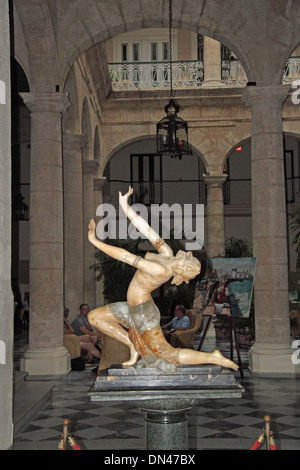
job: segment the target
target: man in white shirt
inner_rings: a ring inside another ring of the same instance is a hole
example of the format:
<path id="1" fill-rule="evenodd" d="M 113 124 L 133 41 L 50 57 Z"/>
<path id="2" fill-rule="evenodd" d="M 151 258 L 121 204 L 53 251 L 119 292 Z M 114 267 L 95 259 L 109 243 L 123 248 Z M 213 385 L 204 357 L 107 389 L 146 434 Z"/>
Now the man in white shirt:
<path id="1" fill-rule="evenodd" d="M 190 326 L 190 322 L 189 317 L 185 315 L 185 307 L 182 305 L 178 305 L 175 307 L 174 314 L 174 318 L 167 324 L 162 326 L 162 329 L 167 340 L 169 341 L 171 334 L 172 334 L 176 331 L 184 330 L 188 330 Z"/>

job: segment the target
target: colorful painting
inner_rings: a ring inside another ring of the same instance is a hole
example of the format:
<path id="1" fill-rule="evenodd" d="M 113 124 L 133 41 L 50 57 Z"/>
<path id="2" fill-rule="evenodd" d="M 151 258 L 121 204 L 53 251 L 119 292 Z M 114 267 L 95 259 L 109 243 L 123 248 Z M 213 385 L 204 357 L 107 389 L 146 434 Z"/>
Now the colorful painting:
<path id="1" fill-rule="evenodd" d="M 194 303 L 194 307 L 206 314 L 217 313 L 230 315 L 236 317 L 249 317 L 254 281 L 256 262 L 256 258 L 213 258 L 210 262 L 205 279 L 200 282 L 197 286 Z"/>

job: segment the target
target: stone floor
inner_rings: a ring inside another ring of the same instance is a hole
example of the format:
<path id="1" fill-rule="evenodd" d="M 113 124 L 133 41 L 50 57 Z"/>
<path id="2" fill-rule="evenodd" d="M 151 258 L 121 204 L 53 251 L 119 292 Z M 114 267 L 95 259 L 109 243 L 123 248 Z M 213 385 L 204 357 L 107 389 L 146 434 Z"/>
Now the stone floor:
<path id="1" fill-rule="evenodd" d="M 248 351 L 244 348 L 241 352 L 244 374 L 244 378 L 240 378 L 240 373 L 235 373 L 238 381 L 245 389 L 241 399 L 225 399 L 205 400 L 190 411 L 189 422 L 189 449 L 194 450 L 249 450 L 263 430 L 265 415 L 270 415 L 272 420 L 271 424 L 277 449 L 286 450 L 300 450 L 300 380 L 288 378 L 253 378 L 248 368 Z M 67 377 L 51 377 L 54 387 L 51 400 L 34 416 L 29 424 L 15 437 L 12 450 L 57 450 L 64 417 L 70 420 L 69 430 L 82 450 L 125 451 L 144 450 L 144 420 L 142 411 L 126 402 L 108 403 L 90 402 L 88 392 L 95 379 L 95 373 L 90 369 L 80 372 L 71 372 Z M 24 332 L 16 339 L 15 350 L 15 366 L 17 370 L 19 360 L 27 346 L 27 336 Z M 215 344 L 215 340 L 207 337 L 201 350 L 212 350 L 216 345 L 228 358 L 230 356 L 228 343 Z"/>

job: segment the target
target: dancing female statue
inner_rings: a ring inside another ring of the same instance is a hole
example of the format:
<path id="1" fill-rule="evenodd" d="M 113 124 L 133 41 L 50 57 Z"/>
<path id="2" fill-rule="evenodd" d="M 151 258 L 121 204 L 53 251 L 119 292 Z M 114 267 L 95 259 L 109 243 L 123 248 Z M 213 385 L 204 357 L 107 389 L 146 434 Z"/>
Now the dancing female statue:
<path id="1" fill-rule="evenodd" d="M 200 273 L 201 263 L 189 252 L 180 251 L 174 256 L 172 250 L 162 238 L 150 227 L 146 221 L 129 206 L 128 199 L 133 191 L 131 187 L 124 196 L 119 191 L 119 203 L 128 218 L 140 233 L 146 236 L 158 253 L 147 253 L 144 258 L 135 255 L 122 248 L 109 245 L 97 239 L 95 231 L 96 226 L 94 220 L 90 220 L 88 238 L 93 245 L 104 253 L 116 259 L 135 267 L 136 271 L 127 291 L 127 301 L 114 303 L 92 310 L 88 315 L 89 322 L 100 331 L 128 346 L 130 350 L 130 360 L 122 364 L 126 366 L 131 366 L 137 363 L 136 367 L 144 366 L 155 367 L 166 372 L 174 371 L 176 367 L 182 365 L 213 364 L 238 370 L 238 366 L 226 358 L 217 350 L 211 353 L 200 352 L 195 350 L 172 347 L 166 340 L 160 326 L 160 313 L 152 298 L 151 293 L 163 284 L 172 278 L 172 284 L 180 285 L 183 281 L 187 283 Z M 143 358 L 137 364 L 139 357 Z"/>

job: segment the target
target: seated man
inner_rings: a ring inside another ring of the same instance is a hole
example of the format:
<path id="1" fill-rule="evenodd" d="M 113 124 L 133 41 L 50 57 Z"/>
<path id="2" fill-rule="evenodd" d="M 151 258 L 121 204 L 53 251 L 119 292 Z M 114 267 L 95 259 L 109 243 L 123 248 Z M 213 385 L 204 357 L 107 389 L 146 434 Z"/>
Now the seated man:
<path id="1" fill-rule="evenodd" d="M 97 336 L 88 321 L 88 314 L 90 310 L 88 304 L 81 304 L 79 308 L 81 313 L 73 320 L 72 325 L 73 330 L 75 334 L 80 337 L 80 342 L 90 342 L 96 346 L 98 341 Z"/>
<path id="2" fill-rule="evenodd" d="M 190 321 L 189 317 L 185 315 L 185 307 L 182 305 L 178 305 L 175 307 L 174 314 L 174 318 L 167 324 L 162 326 L 162 329 L 167 340 L 169 341 L 171 337 L 171 336 L 175 331 L 184 330 L 188 330 L 190 326 Z"/>
<path id="3" fill-rule="evenodd" d="M 101 358 L 101 353 L 89 340 L 81 341 L 82 336 L 78 336 L 74 334 L 74 331 L 71 325 L 68 321 L 68 317 L 69 311 L 67 308 L 64 308 L 64 345 L 69 352 L 72 359 L 79 357 L 82 353 L 87 356 L 88 362 L 92 362 L 95 359 L 99 361 Z"/>

